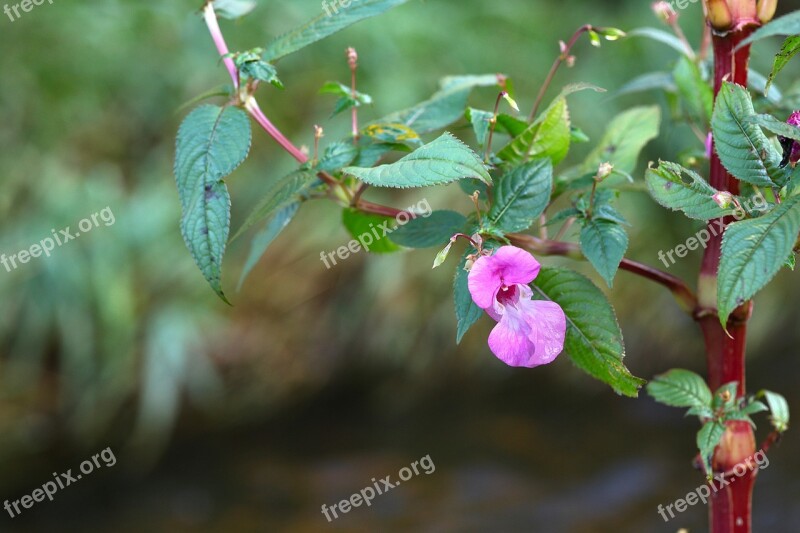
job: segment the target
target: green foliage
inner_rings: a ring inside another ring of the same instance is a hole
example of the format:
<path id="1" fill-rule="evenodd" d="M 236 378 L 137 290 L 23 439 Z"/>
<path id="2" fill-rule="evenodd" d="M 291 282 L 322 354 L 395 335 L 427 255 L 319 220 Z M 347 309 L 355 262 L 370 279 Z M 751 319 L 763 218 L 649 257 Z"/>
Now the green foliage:
<path id="1" fill-rule="evenodd" d="M 322 156 L 316 166 L 317 170 L 329 172 L 335 172 L 346 166 L 351 164 L 359 154 L 358 148 L 351 142 L 335 142 L 328 146 L 325 150 Z"/>
<path id="2" fill-rule="evenodd" d="M 658 168 L 648 168 L 645 177 L 648 189 L 652 196 L 660 205 L 673 210 L 680 210 L 689 218 L 705 221 L 722 217 L 732 213 L 732 209 L 722 209 L 712 198 L 718 191 L 712 187 L 699 175 L 674 163 L 660 161 Z"/>
<path id="3" fill-rule="evenodd" d="M 250 79 L 267 82 L 280 89 L 284 89 L 284 85 L 277 76 L 277 70 L 274 66 L 267 62 L 262 60 L 260 56 L 263 51 L 260 47 L 251 50 L 239 53 L 229 54 L 233 57 L 235 65 L 240 74 L 243 83 Z"/>
<path id="4" fill-rule="evenodd" d="M 596 148 L 591 152 L 579 169 L 579 174 L 595 173 L 601 163 L 608 162 L 614 165 L 615 171 L 631 174 L 635 169 L 637 161 L 642 150 L 647 143 L 658 135 L 660 123 L 660 109 L 656 106 L 650 107 L 636 107 L 622 113 L 611 121 L 603 137 Z"/>
<path id="5" fill-rule="evenodd" d="M 775 134 L 798 141 L 800 141 L 800 128 L 793 126 L 770 115 L 764 114 L 755 114 L 744 119 L 745 122 L 755 124 Z"/>
<path id="6" fill-rule="evenodd" d="M 551 162 L 548 158 L 537 159 L 514 168 L 498 179 L 493 191 L 493 202 L 488 217 L 493 226 L 505 232 L 515 232 L 525 230 L 543 213 L 549 202 L 553 179 L 553 170 Z"/>
<path id="7" fill-rule="evenodd" d="M 486 146 L 487 140 L 491 125 L 491 122 L 494 116 L 492 112 L 475 109 L 470 107 L 466 111 L 465 115 L 472 125 L 478 145 L 482 147 Z"/>
<path id="8" fill-rule="evenodd" d="M 769 391 L 765 390 L 760 392 L 758 396 L 763 397 L 767 400 L 768 405 L 771 412 L 770 421 L 776 431 L 783 433 L 788 429 L 789 419 L 790 419 L 788 402 L 782 395 Z"/>
<path id="9" fill-rule="evenodd" d="M 573 271 L 557 268 L 543 268 L 532 286 L 535 298 L 553 301 L 561 306 L 567 318 L 568 327 L 565 342 L 565 351 L 576 365 L 587 373 L 612 387 L 617 393 L 633 397 L 638 396 L 638 389 L 646 382 L 633 376 L 623 364 L 625 352 L 621 331 L 612 307 L 602 292 L 587 278 Z"/>
<path id="10" fill-rule="evenodd" d="M 800 35 L 788 37 L 783 44 L 781 50 L 776 56 L 774 60 L 773 66 L 766 85 L 765 92 L 769 89 L 776 76 L 780 73 L 792 58 L 800 52 Z"/>
<path id="11" fill-rule="evenodd" d="M 394 145 L 402 145 L 408 148 L 413 149 L 420 147 L 423 143 L 419 136 L 414 130 L 403 124 L 395 123 L 376 123 L 363 128 L 362 133 L 380 143 L 386 143 Z"/>
<path id="12" fill-rule="evenodd" d="M 399 188 L 418 187 L 444 184 L 464 178 L 476 178 L 490 184 L 491 178 L 484 164 L 472 150 L 446 131 L 442 136 L 394 163 L 371 168 L 347 167 L 342 171 L 374 186 Z"/>
<path id="13" fill-rule="evenodd" d="M 345 208 L 342 213 L 342 220 L 345 227 L 351 236 L 360 243 L 361 247 L 371 253 L 392 253 L 400 250 L 399 246 L 392 242 L 384 232 L 384 228 L 391 231 L 395 219 L 391 217 L 386 217 L 369 213 L 365 213 L 353 208 Z M 367 235 L 370 237 L 367 241 Z"/>
<path id="14" fill-rule="evenodd" d="M 702 377 L 691 371 L 680 369 L 674 369 L 655 377 L 647 385 L 647 393 L 660 403 L 670 406 L 677 407 L 696 408 L 711 407 L 712 394 Z"/>
<path id="15" fill-rule="evenodd" d="M 343 8 L 337 13 L 332 13 L 330 17 L 324 12 L 308 22 L 276 38 L 265 47 L 264 59 L 270 62 L 293 53 L 344 29 L 362 20 L 379 15 L 398 5 L 403 4 L 407 0 L 359 0 L 347 8 Z"/>
<path id="16" fill-rule="evenodd" d="M 181 229 L 184 240 L 201 272 L 220 298 L 226 301 L 221 284 L 221 266 L 230 229 L 230 197 L 223 179 L 233 172 L 246 158 L 250 149 L 251 135 L 248 116 L 238 108 L 205 105 L 199 107 L 185 118 L 178 133 L 174 171 L 182 207 Z"/>
<path id="17" fill-rule="evenodd" d="M 467 224 L 467 218 L 457 212 L 445 210 L 433 211 L 428 217 L 417 217 L 398 227 L 396 231 L 391 234 L 391 240 L 397 244 L 411 248 L 423 248 L 439 246 L 445 243 L 456 233 L 463 232 Z"/>
<path id="18" fill-rule="evenodd" d="M 615 92 L 618 96 L 658 89 L 670 93 L 677 92 L 677 88 L 673 74 L 668 72 L 651 72 L 636 77 L 628 82 Z"/>
<path id="19" fill-rule="evenodd" d="M 711 420 L 704 423 L 698 433 L 696 438 L 696 442 L 704 467 L 707 479 L 713 478 L 712 472 L 711 461 L 716 447 L 719 443 L 725 431 L 725 426 L 717 420 Z"/>
<path id="20" fill-rule="evenodd" d="M 236 239 L 255 224 L 263 220 L 268 219 L 276 212 L 281 210 L 301 197 L 308 187 L 317 181 L 316 174 L 311 170 L 301 169 L 292 172 L 277 181 L 263 198 L 256 206 L 236 233 L 232 240 Z"/>
<path id="21" fill-rule="evenodd" d="M 379 119 L 376 123 L 399 123 L 412 128 L 420 134 L 427 133 L 444 128 L 456 121 L 464 115 L 468 97 L 474 88 L 496 86 L 498 82 L 497 74 L 488 75 L 456 76 L 442 78 L 440 82 L 440 90 L 429 99 L 410 108 L 396 112 Z"/>
<path id="22" fill-rule="evenodd" d="M 641 37 L 657 41 L 670 47 L 682 54 L 688 56 L 692 56 L 693 52 L 684 42 L 673 34 L 659 29 L 648 27 L 643 27 L 627 32 L 627 37 Z"/>
<path id="23" fill-rule="evenodd" d="M 681 56 L 673 72 L 673 77 L 683 101 L 688 108 L 690 116 L 701 123 L 706 125 L 710 122 L 713 110 L 714 99 L 712 87 L 703 79 L 700 69 L 697 64 L 685 56 Z"/>
<path id="24" fill-rule="evenodd" d="M 264 228 L 256 234 L 251 243 L 250 250 L 236 290 L 241 290 L 242 284 L 271 244 L 292 220 L 300 207 L 300 202 L 294 202 L 287 205 L 275 213 L 267 222 Z"/>
<path id="25" fill-rule="evenodd" d="M 532 158 L 546 157 L 551 159 L 553 166 L 561 162 L 566 156 L 569 149 L 571 132 L 569 114 L 565 97 L 559 97 L 547 108 L 537 120 L 498 153 L 499 158 L 512 163 L 517 163 Z"/>
<path id="26" fill-rule="evenodd" d="M 737 46 L 739 48 L 768 37 L 777 36 L 785 36 L 800 35 L 800 11 L 795 11 L 773 20 L 755 31 L 752 35 L 743 41 Z"/>
<path id="27" fill-rule="evenodd" d="M 735 177 L 745 182 L 758 186 L 773 187 L 783 179 L 784 171 L 780 167 L 781 158 L 759 127 L 746 120 L 755 114 L 751 98 L 746 88 L 725 81 L 719 92 L 712 119 L 712 127 L 716 152 L 725 168 Z"/>
<path id="28" fill-rule="evenodd" d="M 475 251 L 468 251 L 462 258 L 456 270 L 454 281 L 454 303 L 457 322 L 457 332 L 456 339 L 459 344 L 466 333 L 471 327 L 483 314 L 483 310 L 474 303 L 468 288 L 468 272 L 464 268 L 469 254 Z"/>
<path id="29" fill-rule="evenodd" d="M 607 220 L 598 220 L 593 218 L 582 221 L 583 225 L 580 236 L 580 243 L 582 252 L 611 288 L 613 285 L 613 280 L 628 247 L 629 241 L 627 234 L 620 224 Z"/>
<path id="30" fill-rule="evenodd" d="M 332 117 L 352 108 L 372 104 L 373 101 L 371 96 L 357 91 L 353 92 L 351 88 L 341 83 L 332 81 L 324 84 L 320 90 L 320 94 L 332 94 L 340 97 L 337 101 L 331 116 Z"/>
<path id="31" fill-rule="evenodd" d="M 800 196 L 792 196 L 766 215 L 758 218 L 733 223 L 725 230 L 718 276 L 718 305 L 720 322 L 725 325 L 729 316 L 734 309 L 748 300 L 769 282 L 781 268 L 792 251 L 800 231 Z"/>

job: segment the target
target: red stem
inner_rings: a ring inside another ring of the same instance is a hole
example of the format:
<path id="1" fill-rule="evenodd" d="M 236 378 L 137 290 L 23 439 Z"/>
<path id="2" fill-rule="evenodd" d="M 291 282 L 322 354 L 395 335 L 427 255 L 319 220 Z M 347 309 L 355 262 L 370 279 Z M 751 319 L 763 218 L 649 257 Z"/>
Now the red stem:
<path id="1" fill-rule="evenodd" d="M 752 307 L 748 301 L 733 313 L 726 326 L 727 332 L 719 322 L 716 306 L 716 288 L 723 232 L 711 231 L 713 236 L 706 249 L 701 268 L 698 297 L 700 305 L 696 317 L 704 335 L 708 372 L 708 384 L 713 391 L 727 382 L 738 381 L 738 395 L 743 396 L 745 392 L 745 352 L 747 323 Z M 751 499 L 755 477 L 750 471 L 723 488 L 717 484 L 718 491 L 713 492 L 709 505 L 710 533 L 749 533 L 751 529 Z M 752 26 L 745 26 L 722 35 L 713 35 L 713 48 L 715 61 L 714 86 L 716 96 L 725 80 L 747 87 L 749 45 L 736 51 L 736 46 L 752 32 Z M 754 433 L 747 422 L 729 422 L 725 435 L 716 450 L 714 458 L 715 471 L 725 471 L 755 452 Z M 739 194 L 739 182 L 725 170 L 716 152 L 712 148 L 709 183 L 715 188 Z M 728 218 L 724 220 L 726 226 L 734 219 Z"/>

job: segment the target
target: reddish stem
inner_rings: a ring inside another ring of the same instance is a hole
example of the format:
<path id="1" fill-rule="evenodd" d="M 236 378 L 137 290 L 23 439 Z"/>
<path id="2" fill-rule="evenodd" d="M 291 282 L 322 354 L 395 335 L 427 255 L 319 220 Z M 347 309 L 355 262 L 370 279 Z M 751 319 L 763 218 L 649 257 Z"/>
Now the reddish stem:
<path id="1" fill-rule="evenodd" d="M 745 392 L 745 349 L 747 328 L 746 324 L 751 312 L 751 303 L 745 303 L 732 314 L 726 326 L 727 332 L 720 324 L 716 309 L 717 275 L 721 254 L 722 232 L 710 231 L 713 236 L 706 249 L 702 262 L 698 294 L 700 306 L 696 317 L 703 331 L 706 348 L 709 385 L 713 391 L 723 384 L 734 381 L 738 382 L 738 396 L 743 396 Z M 723 488 L 717 485 L 718 490 L 713 493 L 709 505 L 710 532 L 715 533 L 749 533 L 751 529 L 751 499 L 755 476 L 749 472 Z M 736 50 L 736 46 L 752 32 L 752 26 L 736 27 L 725 35 L 713 35 L 713 47 L 715 62 L 714 84 L 715 98 L 725 80 L 747 87 L 749 45 Z M 725 471 L 755 451 L 755 443 L 752 428 L 746 423 L 729 421 L 725 436 L 716 450 L 714 458 L 715 470 Z M 739 182 L 725 170 L 716 151 L 712 148 L 709 182 L 714 188 L 739 194 Z M 724 222 L 726 226 L 734 219 L 726 218 Z"/>
<path id="2" fill-rule="evenodd" d="M 229 51 L 223 36 L 211 0 L 203 7 L 203 15 L 210 34 L 214 42 L 219 54 L 222 58 L 232 80 L 235 89 L 238 90 L 239 86 L 239 76 L 238 71 L 232 58 L 228 57 Z"/>

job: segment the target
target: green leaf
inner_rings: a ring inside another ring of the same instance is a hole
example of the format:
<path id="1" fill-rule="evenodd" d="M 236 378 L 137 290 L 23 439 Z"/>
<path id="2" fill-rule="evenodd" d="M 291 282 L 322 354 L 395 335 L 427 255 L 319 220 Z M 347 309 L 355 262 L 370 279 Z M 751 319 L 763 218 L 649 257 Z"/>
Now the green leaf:
<path id="1" fill-rule="evenodd" d="M 314 171 L 303 169 L 299 169 L 285 176 L 276 182 L 260 202 L 256 206 L 231 240 L 236 239 L 255 224 L 270 217 L 276 212 L 297 200 L 308 187 L 316 181 L 316 175 Z"/>
<path id="2" fill-rule="evenodd" d="M 553 178 L 553 169 L 550 160 L 546 158 L 541 158 L 523 164 L 511 170 L 500 178 L 495 185 L 493 193 L 493 204 L 488 216 L 491 223 L 506 232 L 515 232 L 527 229 L 542 214 L 549 203 Z"/>
<path id="3" fill-rule="evenodd" d="M 660 161 L 658 168 L 647 168 L 645 178 L 650 194 L 662 206 L 672 210 L 680 210 L 689 218 L 706 221 L 732 214 L 733 209 L 722 209 L 713 199 L 713 195 L 719 192 L 696 173 L 672 162 Z"/>
<path id="4" fill-rule="evenodd" d="M 764 94 L 767 100 L 772 104 L 778 107 L 783 106 L 783 94 L 774 84 L 768 87 L 767 86 L 768 78 L 754 69 L 750 68 L 748 76 L 748 87 L 757 93 Z"/>
<path id="5" fill-rule="evenodd" d="M 231 54 L 234 59 L 234 62 L 243 80 L 254 79 L 269 83 L 278 88 L 283 90 L 284 86 L 277 75 L 277 69 L 269 63 L 262 60 L 260 56 L 263 51 L 260 47 L 243 52 Z"/>
<path id="6" fill-rule="evenodd" d="M 781 176 L 785 173 L 780 167 L 780 158 L 760 128 L 746 119 L 755 113 L 750 95 L 744 87 L 724 81 L 718 95 L 712 119 L 712 129 L 714 137 L 714 145 L 722 163 L 728 171 L 738 179 L 757 186 L 775 187 L 777 183 L 771 178 Z"/>
<path id="7" fill-rule="evenodd" d="M 466 117 L 472 125 L 475 133 L 477 142 L 480 147 L 485 147 L 494 114 L 492 112 L 475 109 L 470 107 L 466 111 Z"/>
<path id="8" fill-rule="evenodd" d="M 521 134 L 514 139 L 498 153 L 498 157 L 506 161 L 517 163 L 532 158 L 549 157 L 554 166 L 561 162 L 567 155 L 569 148 L 571 135 L 569 114 L 565 97 L 560 97 L 555 100 L 542 115 Z"/>
<path id="9" fill-rule="evenodd" d="M 635 170 L 637 161 L 642 150 L 647 143 L 658 135 L 660 123 L 660 109 L 656 106 L 650 107 L 635 107 L 619 115 L 612 120 L 599 144 L 589 155 L 579 169 L 579 175 L 591 172 L 596 173 L 600 164 L 604 162 L 611 162 L 617 171 L 630 174 Z"/>
<path id="10" fill-rule="evenodd" d="M 666 72 L 651 72 L 639 76 L 633 79 L 628 82 L 615 93 L 619 96 L 657 89 L 672 93 L 677 92 L 677 87 L 672 73 Z"/>
<path id="11" fill-rule="evenodd" d="M 511 136 L 516 137 L 526 130 L 530 126 L 527 122 L 519 118 L 506 114 L 501 113 L 497 117 L 497 131 L 505 132 Z"/>
<path id="12" fill-rule="evenodd" d="M 223 180 L 229 175 L 246 159 L 251 143 L 251 132 L 248 117 L 242 110 L 232 107 L 223 108 L 211 105 L 202 105 L 188 115 L 181 125 L 177 138 L 174 171 L 182 207 L 181 230 L 185 243 L 205 278 L 221 299 L 227 302 L 221 287 L 221 267 L 230 229 L 230 196 Z"/>
<path id="13" fill-rule="evenodd" d="M 532 286 L 535 298 L 553 301 L 561 306 L 566 316 L 568 327 L 565 342 L 565 350 L 575 364 L 590 375 L 611 386 L 617 393 L 633 397 L 638 396 L 638 390 L 646 381 L 634 377 L 623 364 L 625 352 L 621 331 L 612 307 L 602 292 L 586 277 L 573 271 L 559 268 L 543 268 Z"/>
<path id="14" fill-rule="evenodd" d="M 723 385 L 716 390 L 713 396 L 712 405 L 712 409 L 716 410 L 721 409 L 724 411 L 729 411 L 736 404 L 737 400 L 738 382 L 734 381 Z"/>
<path id="15" fill-rule="evenodd" d="M 764 396 L 768 403 L 771 414 L 770 421 L 776 431 L 781 433 L 787 430 L 790 417 L 788 404 L 785 398 L 781 395 L 770 391 L 764 390 L 758 394 Z"/>
<path id="16" fill-rule="evenodd" d="M 319 171 L 335 172 L 346 166 L 351 164 L 355 160 L 358 155 L 358 149 L 350 142 L 335 142 L 328 146 L 316 167 Z"/>
<path id="17" fill-rule="evenodd" d="M 762 401 L 754 400 L 745 406 L 741 411 L 742 414 L 749 415 L 756 414 L 760 412 L 768 411 L 770 409 Z"/>
<path id="18" fill-rule="evenodd" d="M 611 288 L 613 285 L 613 280 L 629 244 L 627 234 L 622 226 L 616 223 L 600 220 L 593 219 L 584 221 L 580 236 L 580 243 L 582 252 Z"/>
<path id="19" fill-rule="evenodd" d="M 462 258 L 456 270 L 454 281 L 454 298 L 455 312 L 457 320 L 457 344 L 459 344 L 466 333 L 471 327 L 483 314 L 483 310 L 474 303 L 468 288 L 468 273 L 464 268 L 468 255 L 475 251 L 468 251 Z"/>
<path id="20" fill-rule="evenodd" d="M 396 231 L 392 233 L 390 237 L 392 241 L 399 245 L 411 248 L 423 248 L 439 246 L 445 243 L 455 234 L 463 231 L 467 223 L 467 218 L 461 214 L 453 211 L 442 210 L 433 212 L 427 217 L 416 217 L 404 225 L 398 227 Z"/>
<path id="21" fill-rule="evenodd" d="M 378 123 L 369 125 L 362 130 L 363 134 L 382 143 L 401 144 L 413 149 L 422 146 L 423 143 L 419 136 L 414 130 L 403 124 L 395 123 L 387 123 L 385 124 Z"/>
<path id="22" fill-rule="evenodd" d="M 800 35 L 788 37 L 783 44 L 781 50 L 775 57 L 772 70 L 769 76 L 766 86 L 766 90 L 768 90 L 778 73 L 780 73 L 792 58 L 800 52 Z"/>
<path id="23" fill-rule="evenodd" d="M 775 19 L 757 30 L 749 37 L 740 43 L 736 48 L 741 48 L 751 43 L 773 36 L 788 36 L 800 34 L 800 11 L 796 11 Z"/>
<path id="24" fill-rule="evenodd" d="M 443 184 L 465 178 L 475 178 L 491 184 L 491 178 L 485 165 L 472 150 L 446 131 L 441 137 L 422 147 L 394 163 L 371 168 L 347 167 L 342 171 L 374 186 L 400 188 L 419 187 Z"/>
<path id="25" fill-rule="evenodd" d="M 216 14 L 223 18 L 232 19 L 236 19 L 246 15 L 255 9 L 257 3 L 253 0 L 213 0 L 213 6 Z"/>
<path id="26" fill-rule="evenodd" d="M 746 118 L 745 122 L 756 124 L 761 127 L 777 135 L 800 141 L 800 128 L 779 120 L 771 115 L 765 114 L 756 114 Z"/>
<path id="27" fill-rule="evenodd" d="M 444 128 L 461 118 L 464 114 L 467 104 L 467 100 L 472 90 L 477 87 L 497 86 L 498 82 L 498 75 L 494 74 L 487 75 L 457 76 L 443 78 L 440 82 L 440 90 L 429 99 L 410 108 L 393 113 L 380 119 L 375 123 L 400 123 L 412 128 L 420 134 L 427 133 Z"/>
<path id="28" fill-rule="evenodd" d="M 320 90 L 320 94 L 332 94 L 340 96 L 336 103 L 333 111 L 331 117 L 335 116 L 354 107 L 372 104 L 373 101 L 370 95 L 356 91 L 354 96 L 352 89 L 338 82 L 326 82 Z"/>
<path id="29" fill-rule="evenodd" d="M 699 68 L 697 64 L 685 56 L 681 56 L 673 72 L 674 80 L 679 90 L 681 97 L 688 108 L 691 116 L 702 121 L 706 125 L 710 122 L 713 110 L 713 104 L 714 100 L 713 91 L 709 84 L 704 81 Z"/>
<path id="30" fill-rule="evenodd" d="M 335 4 L 324 4 L 331 7 L 330 14 L 324 12 L 305 24 L 290 31 L 276 38 L 265 47 L 264 60 L 272 61 L 288 55 L 325 38 L 362 20 L 379 15 L 398 5 L 403 4 L 407 0 L 360 0 L 347 7 L 339 7 L 338 12 L 334 13 Z"/>
<path id="31" fill-rule="evenodd" d="M 291 221 L 299 209 L 301 203 L 295 202 L 289 204 L 278 212 L 269 220 L 264 228 L 256 234 L 251 243 L 250 250 L 238 284 L 237 290 L 240 290 L 246 278 L 264 254 L 270 245 Z"/>
<path id="32" fill-rule="evenodd" d="M 667 45 L 682 54 L 690 56 L 694 54 L 681 39 L 670 33 L 659 29 L 648 27 L 642 27 L 626 33 L 628 37 L 642 37 L 657 41 Z"/>
<path id="33" fill-rule="evenodd" d="M 672 407 L 695 407 L 699 409 L 711 406 L 712 397 L 711 391 L 703 378 L 691 371 L 677 368 L 655 377 L 647 386 L 647 392 L 656 401 Z"/>
<path id="34" fill-rule="evenodd" d="M 725 431 L 725 427 L 717 421 L 709 421 L 704 424 L 698 433 L 696 441 L 704 466 L 707 478 L 710 479 L 713 477 L 711 462 L 716 446 L 718 445 Z"/>
<path id="35" fill-rule="evenodd" d="M 732 223 L 725 231 L 718 277 L 718 305 L 720 322 L 725 325 L 730 314 L 734 309 L 751 298 L 772 279 L 781 268 L 792 250 L 800 232 L 800 195 L 788 198 L 771 212 L 759 218 Z"/>
<path id="36" fill-rule="evenodd" d="M 360 247 L 371 253 L 389 253 L 399 251 L 400 247 L 391 241 L 388 236 L 396 219 L 390 217 L 386 217 L 369 213 L 365 213 L 354 208 L 345 208 L 342 215 L 343 224 L 353 238 L 359 242 Z"/>

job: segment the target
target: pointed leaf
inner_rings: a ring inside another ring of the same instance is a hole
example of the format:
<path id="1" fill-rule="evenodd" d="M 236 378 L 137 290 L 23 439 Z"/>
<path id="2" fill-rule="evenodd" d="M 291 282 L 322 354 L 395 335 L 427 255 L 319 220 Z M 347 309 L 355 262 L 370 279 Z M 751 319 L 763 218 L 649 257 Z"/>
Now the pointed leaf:
<path id="1" fill-rule="evenodd" d="M 467 218 L 461 214 L 453 211 L 442 210 L 433 212 L 427 217 L 418 217 L 411 220 L 404 225 L 398 227 L 396 231 L 391 234 L 390 239 L 397 244 L 411 248 L 422 248 L 440 246 L 445 243 L 455 234 L 463 231 L 467 223 Z"/>
<path id="2" fill-rule="evenodd" d="M 547 157 L 551 159 L 553 166 L 561 162 L 567 155 L 569 148 L 571 135 L 569 114 L 565 97 L 560 97 L 535 122 L 500 151 L 498 155 L 501 159 L 514 163 L 520 162 L 532 158 Z"/>
<path id="3" fill-rule="evenodd" d="M 725 431 L 725 427 L 717 421 L 709 421 L 704 424 L 697 435 L 697 444 L 708 480 L 712 478 L 711 460 L 713 456 L 715 448 L 719 443 Z"/>
<path id="4" fill-rule="evenodd" d="M 468 288 L 468 273 L 464 268 L 468 254 L 474 253 L 474 250 L 469 250 L 462 258 L 456 270 L 454 281 L 454 298 L 455 312 L 457 320 L 457 343 L 459 344 L 465 334 L 471 327 L 483 314 L 483 310 L 474 303 Z"/>
<path id="5" fill-rule="evenodd" d="M 580 243 L 582 252 L 611 288 L 613 285 L 613 280 L 629 244 L 628 237 L 623 227 L 616 223 L 600 220 L 592 219 L 584 222 L 580 237 Z"/>
<path id="6" fill-rule="evenodd" d="M 647 168 L 645 179 L 649 190 L 653 198 L 661 205 L 669 209 L 682 211 L 689 218 L 705 221 L 722 217 L 732 213 L 733 209 L 722 209 L 713 199 L 713 195 L 719 192 L 696 173 L 676 164 L 660 160 L 658 168 Z"/>
<path id="7" fill-rule="evenodd" d="M 506 232 L 515 232 L 525 230 L 543 213 L 549 202 L 552 188 L 553 174 L 552 164 L 548 158 L 541 158 L 523 164 L 513 169 L 498 179 L 493 192 L 494 201 L 488 216 L 490 221 L 497 227 Z"/>
<path id="8" fill-rule="evenodd" d="M 645 145 L 658 135 L 660 123 L 660 109 L 656 106 L 650 107 L 639 107 L 633 108 L 619 115 L 612 120 L 599 144 L 589 155 L 579 169 L 579 176 L 590 172 L 596 173 L 601 163 L 608 162 L 614 165 L 615 170 L 629 174 L 633 173 L 640 154 Z"/>

